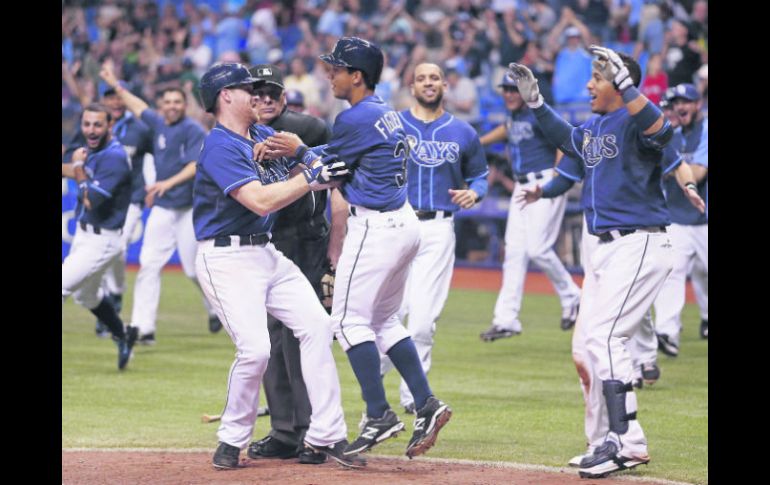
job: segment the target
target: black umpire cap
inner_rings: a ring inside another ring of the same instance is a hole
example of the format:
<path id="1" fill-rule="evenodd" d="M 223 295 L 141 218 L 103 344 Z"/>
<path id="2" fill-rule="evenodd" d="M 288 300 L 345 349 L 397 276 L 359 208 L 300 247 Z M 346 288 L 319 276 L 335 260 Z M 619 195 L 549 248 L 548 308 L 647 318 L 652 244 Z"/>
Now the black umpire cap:
<path id="1" fill-rule="evenodd" d="M 280 68 L 278 66 L 271 64 L 257 64 L 249 69 L 251 76 L 255 78 L 258 82 L 272 84 L 284 89 L 283 79 L 283 75 Z"/>

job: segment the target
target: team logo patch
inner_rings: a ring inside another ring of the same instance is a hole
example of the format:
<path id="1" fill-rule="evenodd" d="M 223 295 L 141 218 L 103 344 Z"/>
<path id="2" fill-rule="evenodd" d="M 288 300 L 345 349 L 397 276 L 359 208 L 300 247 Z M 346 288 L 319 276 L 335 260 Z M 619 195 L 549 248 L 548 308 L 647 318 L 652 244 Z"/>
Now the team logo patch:
<path id="1" fill-rule="evenodd" d="M 454 142 L 432 141 L 418 141 L 417 138 L 411 135 L 407 135 L 407 140 L 410 146 L 410 157 L 412 161 L 418 165 L 426 167 L 434 167 L 439 166 L 446 162 L 449 163 L 457 163 L 460 159 L 460 148 L 458 143 Z"/>
<path id="2" fill-rule="evenodd" d="M 534 136 L 534 131 L 531 123 L 526 121 L 514 121 L 508 125 L 508 137 L 511 142 L 518 145 L 523 140 L 532 139 Z"/>
<path id="3" fill-rule="evenodd" d="M 158 147 L 161 149 L 165 149 L 166 147 L 166 139 L 164 134 L 160 134 L 158 137 Z"/>
<path id="4" fill-rule="evenodd" d="M 584 159 L 587 166 L 595 166 L 604 159 L 609 159 L 617 157 L 619 153 L 615 134 L 611 134 L 601 135 L 596 137 L 592 136 L 590 130 L 585 130 L 582 150 Z"/>

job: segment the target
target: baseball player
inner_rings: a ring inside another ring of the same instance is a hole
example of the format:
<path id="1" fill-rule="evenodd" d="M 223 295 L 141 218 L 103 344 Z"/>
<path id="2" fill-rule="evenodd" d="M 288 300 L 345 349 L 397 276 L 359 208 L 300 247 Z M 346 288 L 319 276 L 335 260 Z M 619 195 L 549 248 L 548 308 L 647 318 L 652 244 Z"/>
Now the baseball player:
<path id="1" fill-rule="evenodd" d="M 407 279 L 404 301 L 399 315 L 401 322 L 408 313 L 408 329 L 421 361 L 423 370 L 427 374 L 431 366 L 431 354 L 437 321 L 448 296 L 455 257 L 455 238 L 453 212 L 463 208 L 469 208 L 486 195 L 488 170 L 485 155 L 476 132 L 469 124 L 444 111 L 442 104 L 446 81 L 443 71 L 436 64 L 424 63 L 416 66 L 411 91 L 416 101 L 412 107 L 399 113 L 410 146 L 407 183 L 409 204 L 415 209 L 419 222 L 420 242 Z M 403 379 L 400 386 L 401 403 L 408 412 L 415 413 L 415 403 L 406 383 Z M 382 360 L 382 375 L 393 367 L 386 355 Z"/>
<path id="2" fill-rule="evenodd" d="M 591 361 L 586 351 L 586 343 L 588 336 L 585 326 L 580 323 L 583 312 L 580 312 L 573 337 L 572 344 L 573 359 L 581 382 L 585 405 L 585 429 L 588 445 L 587 454 L 573 457 L 569 462 L 569 466 L 578 467 L 585 456 L 590 456 L 595 448 L 603 444 L 608 427 L 599 420 L 604 403 L 600 396 L 590 394 L 591 374 L 590 370 Z M 657 347 L 650 310 L 645 313 L 635 334 L 628 342 L 628 349 L 633 362 L 634 375 L 633 386 L 641 389 L 644 384 L 653 384 L 660 377 L 660 372 L 655 362 Z M 557 176 L 542 188 L 538 185 L 524 190 L 516 202 L 527 204 L 537 201 L 540 197 L 552 198 L 566 192 L 575 182 L 584 178 L 585 172 L 582 160 L 568 154 L 563 157 L 557 169 Z M 686 186 L 694 177 L 689 165 L 683 162 L 670 144 L 665 147 L 664 158 L 664 166 L 676 167 L 671 171 L 689 202 L 699 211 L 705 210 L 705 204 L 695 191 Z M 581 263 L 586 274 L 593 271 L 590 256 L 600 243 L 598 237 L 588 232 L 586 223 L 584 222 L 581 245 Z M 590 194 L 584 192 L 582 196 L 583 205 L 587 208 L 586 201 Z"/>
<path id="3" fill-rule="evenodd" d="M 124 329 L 124 325 L 114 307 L 109 301 L 100 284 L 104 272 L 123 251 L 121 233 L 131 196 L 131 160 L 120 143 L 112 138 L 110 133 L 111 115 L 108 109 L 98 104 L 90 104 L 84 108 L 80 128 L 86 140 L 86 147 L 77 148 L 72 154 L 72 163 L 62 163 L 62 175 L 75 179 L 79 186 L 78 203 L 76 208 L 77 225 L 70 251 L 62 264 L 62 304 L 69 295 L 74 294 L 75 301 L 88 309 L 108 327 L 118 347 L 118 369 L 123 370 L 129 361 L 137 333 L 135 328 Z"/>
<path id="4" fill-rule="evenodd" d="M 511 63 L 510 71 L 523 98 L 534 112 L 543 131 L 564 152 L 582 159 L 585 183 L 583 190 L 587 232 L 597 236 L 596 248 L 587 249 L 580 324 L 577 331 L 584 332 L 589 380 L 587 415 L 590 408 L 602 430 L 601 443 L 580 461 L 579 470 L 580 477 L 596 478 L 649 462 L 647 440 L 637 419 L 632 366 L 625 342 L 635 332 L 673 266 L 672 244 L 665 228 L 670 222 L 660 182 L 660 176 L 674 168 L 663 166 L 663 148 L 670 141 L 672 133 L 670 125 L 657 107 L 635 89 L 642 75 L 638 64 L 629 57 L 599 46 L 591 46 L 591 53 L 598 57 L 593 63 L 592 76 L 587 85 L 591 98 L 592 111 L 599 114 L 577 128 L 566 122 L 545 103 L 538 91 L 537 81 L 526 66 Z"/>
<path id="5" fill-rule="evenodd" d="M 125 248 L 120 258 L 115 259 L 112 265 L 104 273 L 103 284 L 108 299 L 113 305 L 119 314 L 122 308 L 122 298 L 125 291 L 125 249 L 127 249 L 136 226 L 141 219 L 145 195 L 143 171 L 144 156 L 152 151 L 152 137 L 148 126 L 131 112 L 126 110 L 126 105 L 111 86 L 102 93 L 101 103 L 110 110 L 113 121 L 111 132 L 113 137 L 121 143 L 132 160 L 131 171 L 131 198 L 122 232 L 122 236 Z M 86 145 L 86 141 L 81 131 L 78 131 L 69 145 L 63 158 L 67 163 L 75 149 Z M 109 335 L 108 329 L 101 321 L 97 319 L 95 331 L 97 336 L 102 337 Z"/>
<path id="6" fill-rule="evenodd" d="M 267 436 L 250 444 L 247 455 L 252 458 L 267 457 L 289 458 L 299 456 L 300 463 L 317 464 L 325 462 L 326 455 L 301 446 L 310 422 L 311 407 L 302 373 L 299 341 L 281 321 L 268 314 L 267 324 L 271 345 L 270 358 L 263 379 L 263 386 L 270 413 L 271 430 Z M 321 279 L 331 265 L 335 267 L 340 253 L 329 254 L 330 238 L 334 238 L 334 246 L 341 248 L 341 241 L 344 236 L 344 223 L 347 215 L 346 208 L 342 208 L 344 216 L 341 225 L 337 220 L 331 232 L 325 214 L 327 203 L 327 191 L 310 191 L 277 213 L 277 219 L 272 229 L 272 244 L 299 267 L 313 287 L 318 297 L 322 300 Z M 288 111 L 282 73 L 277 65 L 261 64 L 249 68 L 252 77 L 259 81 L 255 85 L 255 94 L 259 100 L 259 123 L 270 127 L 277 131 L 285 130 L 296 134 L 310 146 L 324 145 L 331 135 L 325 123 L 317 117 Z M 332 200 L 342 200 L 340 196 Z"/>
<path id="7" fill-rule="evenodd" d="M 153 209 L 147 219 L 143 242 L 139 258 L 140 268 L 135 281 L 131 325 L 139 329 L 139 342 L 148 345 L 155 344 L 156 317 L 160 296 L 161 270 L 177 248 L 184 273 L 199 287 L 194 262 L 196 245 L 192 222 L 193 178 L 196 170 L 196 162 L 205 133 L 198 123 L 185 115 L 186 105 L 186 96 L 180 88 L 166 88 L 161 97 L 161 113 L 151 110 L 145 102 L 121 86 L 114 73 L 112 63 L 108 61 L 103 64 L 100 75 L 115 91 L 134 115 L 141 118 L 151 129 L 153 137 L 153 151 L 157 181 L 146 188 L 145 204 Z M 209 302 L 204 298 L 204 304 L 209 315 L 209 329 L 213 334 L 221 329 L 221 324 Z"/>
<path id="8" fill-rule="evenodd" d="M 681 191 L 675 190 L 676 182 L 670 178 L 664 178 L 663 183 L 672 222 L 670 230 L 674 246 L 675 261 L 672 273 L 667 279 L 656 301 L 657 332 L 659 349 L 667 355 L 673 357 L 678 356 L 681 327 L 681 312 L 685 303 L 685 286 L 688 269 L 697 259 L 707 278 L 708 270 L 708 212 L 701 213 L 693 209 L 682 196 Z M 680 84 L 675 87 L 671 103 L 681 123 L 674 133 L 672 144 L 692 167 L 698 191 L 704 199 L 708 201 L 708 118 L 702 115 L 700 94 L 694 84 Z M 708 333 L 707 286 L 698 285 L 702 295 L 701 302 L 705 301 L 705 316 L 702 320 L 700 333 L 702 338 L 707 338 Z"/>
<path id="9" fill-rule="evenodd" d="M 493 319 L 491 327 L 480 334 L 481 340 L 488 342 L 520 334 L 522 330 L 519 315 L 529 259 L 541 267 L 554 286 L 561 302 L 562 314 L 560 325 L 563 330 L 569 330 L 575 323 L 579 307 L 580 291 L 553 249 L 561 226 L 566 207 L 567 199 L 566 195 L 534 203 L 521 210 L 514 203 L 510 203 L 505 235 L 505 257 L 503 265 L 503 283 L 495 306 Z M 507 140 L 507 149 L 515 181 L 511 201 L 520 195 L 524 188 L 548 182 L 553 175 L 552 170 L 557 159 L 557 149 L 547 138 L 535 120 L 535 116 L 523 101 L 518 89 L 509 74 L 504 74 L 501 85 L 506 105 L 511 114 L 503 124 L 481 137 L 482 145 Z"/>
<path id="10" fill-rule="evenodd" d="M 345 164 L 325 157 L 330 166 L 319 163 L 317 159 L 305 157 L 310 166 L 303 168 L 283 158 L 262 163 L 253 161 L 255 143 L 274 132 L 270 127 L 253 125 L 258 119 L 258 98 L 254 94 L 254 79 L 242 64 L 220 64 L 209 69 L 201 79 L 200 90 L 204 108 L 216 117 L 217 123 L 204 142 L 195 177 L 193 219 L 198 246 L 196 266 L 204 293 L 213 301 L 217 312 L 237 350 L 228 381 L 228 394 L 218 433 L 220 443 L 213 457 L 213 466 L 218 469 L 238 468 L 240 450 L 249 444 L 257 413 L 260 384 L 270 356 L 270 340 L 267 327 L 267 313 L 272 314 L 292 330 L 300 341 L 302 374 L 314 376 L 306 382 L 312 414 L 304 441 L 313 450 L 327 454 L 346 467 L 363 467 L 367 462 L 357 455 L 343 453 L 348 445 L 337 372 L 331 349 L 332 332 L 330 320 L 307 279 L 297 267 L 270 243 L 270 232 L 275 219 L 273 213 L 312 191 L 329 188 L 333 176 L 346 174 Z M 289 178 L 291 169 L 300 172 Z"/>
<path id="11" fill-rule="evenodd" d="M 357 37 L 343 37 L 337 41 L 332 52 L 319 57 L 330 66 L 329 76 L 335 98 L 350 101 L 351 107 L 336 117 L 327 151 L 337 155 L 351 167 L 352 176 L 341 185 L 342 194 L 351 207 L 348 228 L 338 265 L 332 319 L 337 339 L 347 355 L 360 386 L 366 405 L 366 415 L 362 421 L 361 434 L 345 451 L 352 454 L 365 451 L 402 430 L 404 426 L 387 402 L 380 372 L 380 353 L 386 354 L 407 383 L 417 409 L 413 434 L 405 453 L 411 458 L 424 453 L 434 444 L 440 429 L 449 421 L 452 411 L 447 405 L 433 396 L 414 343 L 398 317 L 410 265 L 419 249 L 419 222 L 414 210 L 407 200 L 407 162 L 410 150 L 401 117 L 373 93 L 383 68 L 383 53 L 378 46 Z"/>

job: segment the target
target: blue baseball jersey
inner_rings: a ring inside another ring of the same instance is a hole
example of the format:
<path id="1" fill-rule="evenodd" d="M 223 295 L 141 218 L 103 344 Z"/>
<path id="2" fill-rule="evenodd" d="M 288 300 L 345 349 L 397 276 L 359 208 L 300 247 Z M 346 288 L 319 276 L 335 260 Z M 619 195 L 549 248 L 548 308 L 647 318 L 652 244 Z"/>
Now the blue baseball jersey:
<path id="1" fill-rule="evenodd" d="M 664 151 L 649 137 L 643 134 L 624 107 L 613 112 L 591 118 L 578 128 L 573 128 L 570 139 L 560 147 L 567 154 L 580 157 L 584 165 L 583 204 L 589 233 L 598 234 L 611 230 L 627 230 L 653 226 L 665 226 L 670 224 L 670 218 L 661 186 L 661 176 L 677 167 L 682 160 L 674 155 L 664 156 Z M 560 165 L 557 171 L 568 177 L 577 178 L 578 174 L 567 174 L 565 166 Z"/>
<path id="2" fill-rule="evenodd" d="M 382 211 L 394 210 L 402 207 L 407 198 L 406 183 L 406 166 L 409 149 L 401 119 L 398 114 L 383 102 L 378 96 L 372 95 L 364 98 L 357 104 L 342 112 L 336 117 L 327 151 L 335 154 L 353 168 L 352 177 L 341 186 L 341 192 L 346 200 L 351 204 Z"/>
<path id="3" fill-rule="evenodd" d="M 89 210 L 79 201 L 76 208 L 77 219 L 101 228 L 114 230 L 122 228 L 124 224 L 131 194 L 131 161 L 122 145 L 118 141 L 113 139 L 100 150 L 88 154 L 83 168 L 87 176 L 88 194 L 98 194 L 103 201 Z"/>
<path id="4" fill-rule="evenodd" d="M 124 115 L 113 124 L 112 131 L 113 139 L 117 139 L 122 145 L 132 160 L 131 172 L 132 176 L 132 187 L 131 202 L 142 204 L 146 193 L 143 172 L 143 164 L 144 154 L 152 152 L 152 137 L 149 127 L 141 120 L 135 117 L 130 111 L 126 111 Z M 77 131 L 68 145 L 63 158 L 63 163 L 70 163 L 72 154 L 77 148 L 86 146 L 86 140 L 79 127 Z"/>
<path id="5" fill-rule="evenodd" d="M 275 132 L 268 126 L 253 125 L 250 130 L 253 140 L 246 139 L 218 123 L 205 139 L 196 167 L 196 174 L 194 179 L 193 220 L 196 239 L 200 241 L 220 236 L 269 233 L 275 220 L 275 215 L 269 214 L 263 217 L 250 210 L 228 195 L 231 191 L 252 181 L 258 181 L 264 185 L 288 179 L 291 164 L 284 158 L 261 162 L 253 161 L 253 148 L 255 143 L 263 140 Z"/>
<path id="6" fill-rule="evenodd" d="M 465 183 L 488 174 L 488 168 L 484 152 L 477 133 L 467 122 L 458 119 L 447 113 L 432 121 L 426 122 L 414 117 L 409 110 L 399 112 L 410 148 L 407 171 L 408 177 L 407 187 L 410 204 L 416 209 L 430 211 L 441 210 L 453 212 L 459 210 L 459 206 L 451 202 L 448 189 L 465 189 Z"/>
<path id="7" fill-rule="evenodd" d="M 701 165 L 708 168 L 708 117 L 693 123 L 693 127 L 685 133 L 681 126 L 677 128 L 670 143 L 679 153 L 686 162 L 696 165 Z M 709 223 L 707 213 L 702 214 L 692 206 L 678 185 L 675 179 L 668 177 L 664 179 L 663 186 L 671 217 L 672 222 L 685 225 L 700 225 Z M 707 202 L 708 198 L 708 175 L 697 185 L 700 196 Z"/>
<path id="8" fill-rule="evenodd" d="M 172 125 L 166 125 L 164 118 L 156 112 L 150 109 L 145 109 L 141 115 L 141 119 L 152 129 L 153 141 L 153 153 L 157 177 L 157 181 L 165 180 L 177 174 L 189 163 L 197 160 L 200 153 L 202 143 L 206 135 L 204 130 L 200 124 L 188 117 L 184 117 Z M 165 192 L 162 197 L 156 197 L 154 204 L 162 207 L 175 209 L 191 207 L 192 203 L 193 179 L 176 186 Z"/>
<path id="9" fill-rule="evenodd" d="M 555 166 L 556 148 L 545 136 L 533 112 L 529 109 L 524 108 L 516 112 L 512 112 L 505 122 L 505 126 L 507 134 L 507 142 L 506 147 L 514 174 L 523 174 L 551 169 Z"/>

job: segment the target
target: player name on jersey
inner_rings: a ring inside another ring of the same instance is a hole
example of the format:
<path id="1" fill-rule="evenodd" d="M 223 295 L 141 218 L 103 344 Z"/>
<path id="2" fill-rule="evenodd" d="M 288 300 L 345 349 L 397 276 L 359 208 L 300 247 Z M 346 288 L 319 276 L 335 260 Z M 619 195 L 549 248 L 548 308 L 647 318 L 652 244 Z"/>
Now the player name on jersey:
<path id="1" fill-rule="evenodd" d="M 398 129 L 403 130 L 403 126 L 397 112 L 393 111 L 388 111 L 375 122 L 374 126 L 380 133 L 385 140 Z"/>

